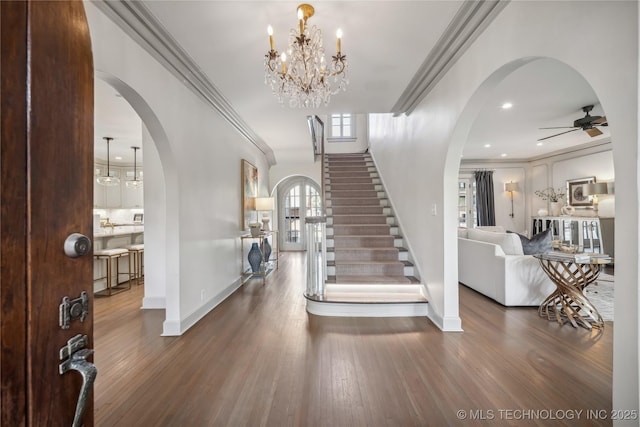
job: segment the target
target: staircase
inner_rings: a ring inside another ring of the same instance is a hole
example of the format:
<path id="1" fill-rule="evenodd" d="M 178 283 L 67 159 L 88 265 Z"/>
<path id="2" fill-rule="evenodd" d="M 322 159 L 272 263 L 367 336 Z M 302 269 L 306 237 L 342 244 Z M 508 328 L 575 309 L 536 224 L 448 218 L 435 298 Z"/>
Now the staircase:
<path id="1" fill-rule="evenodd" d="M 409 251 L 403 247 L 403 241 L 374 164 L 369 154 L 330 154 L 325 156 L 325 168 L 324 175 L 326 192 L 327 230 L 327 262 L 326 301 L 353 303 L 352 309 L 368 316 L 381 316 L 390 315 L 403 316 L 426 315 L 428 308 L 423 286 L 415 276 L 414 267 L 409 258 Z"/>

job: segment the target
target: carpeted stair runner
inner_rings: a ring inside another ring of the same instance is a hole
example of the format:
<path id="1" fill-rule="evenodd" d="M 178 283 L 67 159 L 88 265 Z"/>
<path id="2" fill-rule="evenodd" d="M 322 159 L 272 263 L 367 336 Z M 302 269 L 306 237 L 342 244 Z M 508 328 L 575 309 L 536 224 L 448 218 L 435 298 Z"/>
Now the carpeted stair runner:
<path id="1" fill-rule="evenodd" d="M 420 282 L 414 277 L 413 266 L 408 260 L 408 251 L 402 247 L 402 239 L 398 231 L 375 167 L 369 154 L 328 154 L 325 163 L 325 183 L 327 190 L 327 233 L 329 257 L 328 266 L 328 283 L 356 284 L 360 283 L 375 284 L 414 284 Z"/>

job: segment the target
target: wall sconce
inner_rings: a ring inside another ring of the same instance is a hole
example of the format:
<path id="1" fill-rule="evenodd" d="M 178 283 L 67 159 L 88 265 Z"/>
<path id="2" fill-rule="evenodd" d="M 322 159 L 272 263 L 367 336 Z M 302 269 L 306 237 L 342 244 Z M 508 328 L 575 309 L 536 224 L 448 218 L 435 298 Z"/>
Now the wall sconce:
<path id="1" fill-rule="evenodd" d="M 583 185 L 583 194 L 588 194 L 586 195 L 592 196 L 594 212 L 595 216 L 598 216 L 598 195 L 604 195 L 609 194 L 608 189 L 607 183 L 603 182 L 597 183 L 591 183 Z"/>
<path id="2" fill-rule="evenodd" d="M 256 211 L 262 211 L 262 221 L 264 230 L 269 230 L 269 221 L 270 223 L 269 212 L 274 211 L 274 199 L 270 197 L 259 197 L 255 199 L 255 207 Z"/>
<path id="3" fill-rule="evenodd" d="M 514 218 L 514 211 L 513 192 L 515 191 L 519 191 L 519 186 L 517 182 L 512 181 L 504 184 L 504 189 L 505 191 L 510 193 L 511 205 L 511 213 L 508 215 L 512 218 Z"/>

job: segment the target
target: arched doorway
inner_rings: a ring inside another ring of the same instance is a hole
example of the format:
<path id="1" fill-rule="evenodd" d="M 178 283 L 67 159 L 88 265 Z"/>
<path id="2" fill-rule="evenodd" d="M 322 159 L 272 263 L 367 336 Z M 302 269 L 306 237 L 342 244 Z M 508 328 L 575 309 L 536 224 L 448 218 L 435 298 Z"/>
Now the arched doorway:
<path id="1" fill-rule="evenodd" d="M 303 250 L 306 239 L 304 226 L 306 217 L 320 215 L 322 206 L 321 191 L 317 183 L 309 178 L 301 176 L 294 176 L 286 179 L 278 185 L 278 209 L 279 215 L 278 222 L 281 233 L 281 249 L 285 251 L 299 251 Z"/>
<path id="2" fill-rule="evenodd" d="M 108 73 L 96 70 L 95 76 L 115 89 L 127 102 L 141 119 L 143 126 L 142 136 L 145 153 L 144 166 L 145 170 L 144 197 L 145 214 L 144 219 L 145 259 L 144 263 L 145 269 L 144 296 L 141 308 L 150 309 L 166 309 L 166 319 L 177 317 L 178 307 L 171 303 L 179 291 L 177 285 L 172 286 L 166 277 L 176 277 L 178 268 L 166 260 L 177 259 L 177 248 L 178 237 L 176 229 L 167 225 L 178 220 L 177 204 L 170 202 L 178 199 L 176 168 L 169 145 L 168 138 L 156 115 L 148 104 L 136 90 L 118 78 Z"/>

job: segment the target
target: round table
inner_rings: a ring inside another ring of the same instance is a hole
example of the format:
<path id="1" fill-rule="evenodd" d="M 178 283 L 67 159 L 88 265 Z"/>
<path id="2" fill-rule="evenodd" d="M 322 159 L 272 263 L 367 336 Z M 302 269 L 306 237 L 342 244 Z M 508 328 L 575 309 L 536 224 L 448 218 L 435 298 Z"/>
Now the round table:
<path id="1" fill-rule="evenodd" d="M 569 322 L 575 327 L 579 325 L 589 329 L 594 328 L 604 328 L 604 322 L 599 312 L 583 293 L 584 288 L 596 280 L 605 265 L 611 263 L 611 258 L 604 258 L 592 257 L 584 261 L 577 261 L 573 255 L 547 253 L 534 255 L 540 262 L 543 269 L 556 286 L 556 290 L 543 301 L 538 310 L 540 316 L 556 321 L 561 324 Z"/>

